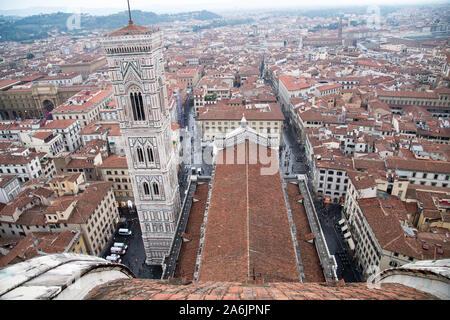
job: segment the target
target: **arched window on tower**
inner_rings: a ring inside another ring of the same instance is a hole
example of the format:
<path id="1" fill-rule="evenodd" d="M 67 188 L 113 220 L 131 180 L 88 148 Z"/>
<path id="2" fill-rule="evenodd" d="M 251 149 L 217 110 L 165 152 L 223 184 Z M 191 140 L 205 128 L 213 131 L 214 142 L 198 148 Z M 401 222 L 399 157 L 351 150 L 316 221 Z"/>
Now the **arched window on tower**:
<path id="1" fill-rule="evenodd" d="M 143 151 L 141 147 L 137 147 L 136 151 L 137 153 L 138 158 L 138 162 L 143 163 L 144 161 L 144 156 Z"/>
<path id="2" fill-rule="evenodd" d="M 159 187 L 158 183 L 154 182 L 152 184 L 153 192 L 155 196 L 159 196 L 160 193 L 159 188 Z"/>
<path id="3" fill-rule="evenodd" d="M 153 149 L 151 147 L 147 147 L 147 151 L 148 161 L 151 163 L 155 162 L 154 161 L 154 156 Z"/>
<path id="4" fill-rule="evenodd" d="M 149 195 L 150 193 L 150 191 L 149 186 L 147 182 L 144 182 L 143 185 L 144 193 L 145 195 Z"/>
<path id="5" fill-rule="evenodd" d="M 144 109 L 142 93 L 140 92 L 138 88 L 135 87 L 131 89 L 130 96 L 133 119 L 136 121 L 144 121 L 145 119 L 145 113 Z"/>

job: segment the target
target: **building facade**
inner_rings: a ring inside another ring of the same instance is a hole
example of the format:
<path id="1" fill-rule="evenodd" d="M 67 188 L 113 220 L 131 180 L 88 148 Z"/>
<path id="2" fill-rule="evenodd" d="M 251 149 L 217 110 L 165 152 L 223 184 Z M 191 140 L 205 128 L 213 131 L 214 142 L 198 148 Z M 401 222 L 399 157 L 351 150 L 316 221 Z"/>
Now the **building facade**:
<path id="1" fill-rule="evenodd" d="M 62 103 L 76 93 L 83 89 L 82 87 L 76 86 L 59 87 L 54 84 L 36 81 L 32 83 L 25 81 L 18 81 L 3 88 L 0 92 L 0 116 L 2 119 L 35 118 L 45 117 L 47 113 L 52 111 L 56 106 Z"/>
<path id="2" fill-rule="evenodd" d="M 23 183 L 31 179 L 42 177 L 41 176 L 43 172 L 41 164 L 40 159 L 37 153 L 28 151 L 30 149 L 22 148 L 21 150 L 13 151 L 1 154 L 0 157 L 0 174 L 15 174 L 19 179 L 21 183 Z"/>
<path id="3" fill-rule="evenodd" d="M 216 136 L 222 136 L 231 132 L 240 126 L 240 121 L 243 114 L 248 122 L 248 126 L 261 134 L 273 136 L 277 136 L 280 145 L 282 141 L 282 128 L 284 117 L 278 104 L 257 104 L 242 106 L 231 106 L 223 104 L 210 105 L 200 109 L 200 113 L 196 120 L 202 130 L 202 142 L 208 141 L 213 142 Z"/>
<path id="4" fill-rule="evenodd" d="M 110 90 L 84 90 L 73 96 L 65 102 L 57 107 L 51 112 L 54 119 L 59 120 L 66 120 L 73 119 L 78 120 L 81 128 L 85 127 L 94 121 L 101 120 L 100 112 L 104 107 L 108 105 L 112 98 L 112 94 Z"/>
<path id="5" fill-rule="evenodd" d="M 81 128 L 79 121 L 74 119 L 70 119 L 68 120 L 55 120 L 48 122 L 43 126 L 38 131 L 45 130 L 53 131 L 54 133 L 58 133 L 62 135 L 64 144 L 64 151 L 73 152 L 77 151 L 80 147 L 82 145 L 81 140 L 80 134 Z"/>
<path id="6" fill-rule="evenodd" d="M 114 154 L 105 159 L 100 167 L 102 177 L 104 181 L 109 181 L 114 183 L 113 187 L 118 206 L 123 207 L 127 206 L 129 201 L 134 202 L 134 198 L 132 186 L 130 177 L 128 171 L 128 167 L 126 157 L 117 155 Z"/>
<path id="7" fill-rule="evenodd" d="M 139 217 L 146 257 L 146 263 L 152 265 L 161 264 L 168 253 L 176 228 L 180 207 L 180 199 L 176 168 L 176 161 L 171 138 L 171 121 L 168 107 L 162 51 L 162 33 L 157 29 L 150 29 L 136 25 L 130 20 L 129 25 L 106 36 L 102 42 L 105 49 L 119 117 L 120 129 L 122 134 L 137 212 Z"/>
<path id="8" fill-rule="evenodd" d="M 21 189 L 19 180 L 17 176 L 13 175 L 0 175 L 0 203 L 7 203 L 12 200 L 20 193 Z"/>

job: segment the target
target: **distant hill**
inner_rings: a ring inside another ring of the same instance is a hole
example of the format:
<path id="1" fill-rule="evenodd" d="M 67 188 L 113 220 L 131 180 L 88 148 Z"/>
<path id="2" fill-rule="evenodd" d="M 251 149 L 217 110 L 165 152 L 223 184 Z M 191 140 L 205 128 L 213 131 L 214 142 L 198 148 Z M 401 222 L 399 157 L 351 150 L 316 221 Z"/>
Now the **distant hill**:
<path id="1" fill-rule="evenodd" d="M 66 32 L 76 34 L 83 31 L 90 30 L 101 29 L 105 30 L 119 28 L 126 25 L 129 19 L 128 12 L 125 11 L 105 16 L 95 16 L 87 14 L 81 14 L 80 19 L 80 29 L 69 30 L 66 23 L 73 14 L 61 12 L 56 13 L 35 15 L 22 18 L 7 16 L 0 16 L 0 41 L 19 41 L 39 39 L 48 37 L 50 31 Z M 183 21 L 193 19 L 205 21 L 219 19 L 222 17 L 207 10 L 182 13 L 170 14 L 157 14 L 153 12 L 146 12 L 138 10 L 132 10 L 132 18 L 134 22 L 139 25 L 150 25 L 164 22 Z"/>

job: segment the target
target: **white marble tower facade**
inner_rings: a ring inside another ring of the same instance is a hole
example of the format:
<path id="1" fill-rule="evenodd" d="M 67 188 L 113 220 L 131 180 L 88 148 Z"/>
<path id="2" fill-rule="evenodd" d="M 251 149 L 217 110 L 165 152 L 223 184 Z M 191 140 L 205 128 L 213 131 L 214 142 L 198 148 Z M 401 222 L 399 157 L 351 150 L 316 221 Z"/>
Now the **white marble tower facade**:
<path id="1" fill-rule="evenodd" d="M 146 254 L 146 263 L 150 265 L 157 265 L 162 264 L 164 257 L 168 253 L 172 239 L 174 235 L 181 205 L 177 176 L 176 161 L 172 140 L 170 115 L 168 111 L 168 105 L 164 74 L 164 66 L 162 52 L 162 32 L 158 29 L 151 29 L 135 25 L 130 19 L 129 25 L 104 37 L 101 43 L 106 53 L 119 119 L 120 127 L 125 149 L 126 157 L 142 233 L 142 237 Z"/>

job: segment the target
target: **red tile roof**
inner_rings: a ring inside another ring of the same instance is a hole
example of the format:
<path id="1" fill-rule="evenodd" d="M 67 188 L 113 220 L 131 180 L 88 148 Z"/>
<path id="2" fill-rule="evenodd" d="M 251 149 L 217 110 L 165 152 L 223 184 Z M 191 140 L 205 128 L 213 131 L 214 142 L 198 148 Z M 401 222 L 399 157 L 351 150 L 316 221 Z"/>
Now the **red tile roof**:
<path id="1" fill-rule="evenodd" d="M 320 91 L 325 91 L 333 89 L 341 88 L 342 86 L 342 84 L 331 84 L 327 85 L 324 85 L 317 87 L 317 90 Z"/>
<path id="2" fill-rule="evenodd" d="M 217 106 L 213 105 L 209 105 L 201 108 L 199 108 L 199 113 L 198 120 L 241 120 L 243 115 L 248 121 L 257 120 L 274 120 L 283 121 L 284 117 L 280 107 L 278 104 L 271 103 L 266 105 L 270 106 L 270 111 L 263 111 L 263 109 L 253 108 L 248 110 L 246 106 L 225 106 L 221 105 Z"/>
<path id="3" fill-rule="evenodd" d="M 19 240 L 19 243 L 8 253 L 4 256 L 0 258 L 0 267 L 2 267 L 27 260 L 42 254 L 63 253 L 67 251 L 75 238 L 79 237 L 79 232 L 73 232 L 69 230 L 66 230 L 59 233 L 38 232 L 29 234 L 24 238 Z"/>
<path id="4" fill-rule="evenodd" d="M 82 112 L 87 112 L 91 110 L 97 106 L 102 100 L 107 98 L 112 95 L 112 90 L 86 90 L 80 92 L 72 97 L 66 102 L 54 109 L 52 112 L 57 114 L 61 113 Z M 75 100 L 79 100 L 79 104 L 71 103 L 69 102 Z"/>
<path id="5" fill-rule="evenodd" d="M 177 265 L 174 276 L 177 278 L 185 278 L 189 280 L 193 279 L 194 275 L 199 244 L 201 233 L 200 229 L 203 222 L 209 188 L 209 184 L 205 183 L 197 186 L 196 191 L 193 198 L 199 200 L 193 202 L 186 227 L 185 232 L 191 240 L 187 242 L 183 242 L 178 259 Z"/>
<path id="6" fill-rule="evenodd" d="M 292 76 L 286 75 L 282 75 L 279 77 L 279 81 L 281 81 L 288 91 L 295 91 L 304 89 L 309 88 L 317 82 L 314 81 L 301 78 L 297 78 Z"/>
<path id="7" fill-rule="evenodd" d="M 380 288 L 371 288 L 365 282 L 344 284 L 340 282 L 334 283 L 266 283 L 259 285 L 252 285 L 235 282 L 202 282 L 182 283 L 178 285 L 171 284 L 167 281 L 144 279 L 119 279 L 96 287 L 88 295 L 87 300 L 204 300 L 208 299 L 217 300 L 308 300 L 437 300 L 434 296 L 400 284 L 389 283 L 381 284 Z"/>
<path id="8" fill-rule="evenodd" d="M 405 170 L 410 171 L 419 171 L 435 173 L 450 173 L 450 162 L 443 161 L 425 160 L 416 160 L 408 159 L 408 160 L 398 157 L 388 157 L 386 160 L 386 168 L 393 169 Z"/>
<path id="9" fill-rule="evenodd" d="M 136 25 L 131 21 L 130 21 L 128 25 L 113 32 L 108 35 L 110 37 L 122 36 L 129 35 L 150 34 L 150 29 L 142 26 Z"/>
<path id="10" fill-rule="evenodd" d="M 77 120 L 73 119 L 61 119 L 57 120 L 53 120 L 49 122 L 48 122 L 43 126 L 39 129 L 65 129 L 71 126 Z"/>
<path id="11" fill-rule="evenodd" d="M 235 146 L 219 152 L 203 247 L 199 276 L 199 281 L 246 281 L 254 275 L 258 278 L 263 278 L 266 282 L 283 281 L 299 281 L 299 276 L 283 193 L 281 179 L 277 170 L 275 174 L 265 175 L 261 173 L 261 169 L 268 166 L 262 165 L 259 158 L 249 163 L 249 150 L 258 150 L 263 147 L 249 149 L 249 145 L 241 145 L 241 147 Z M 228 164 L 225 159 L 229 153 L 236 159 L 235 164 Z M 272 150 L 264 148 L 265 152 L 270 155 Z M 238 164 L 238 156 L 243 164 Z M 275 166 L 278 170 L 278 161 Z"/>
<path id="12" fill-rule="evenodd" d="M 127 161 L 125 156 L 121 156 L 114 154 L 112 156 L 111 154 L 108 158 L 104 159 L 102 165 L 99 166 L 102 168 L 121 168 L 128 169 Z"/>
<path id="13" fill-rule="evenodd" d="M 296 236 L 299 247 L 302 264 L 306 282 L 325 282 L 325 278 L 323 272 L 317 252 L 314 244 L 306 241 L 312 238 L 311 230 L 303 203 L 297 202 L 304 197 L 300 194 L 298 186 L 290 183 L 287 183 L 286 189 L 293 218 L 297 233 Z"/>
<path id="14" fill-rule="evenodd" d="M 438 95 L 434 92 L 428 92 L 420 91 L 422 92 L 416 91 L 390 91 L 380 90 L 376 93 L 378 97 L 389 97 L 410 98 L 423 98 L 430 99 L 430 98 L 434 99 L 438 99 Z"/>
<path id="15" fill-rule="evenodd" d="M 40 140 L 44 140 L 48 137 L 52 135 L 54 133 L 51 131 L 38 131 L 40 132 L 36 132 L 33 136 L 33 138 L 40 139 Z"/>

